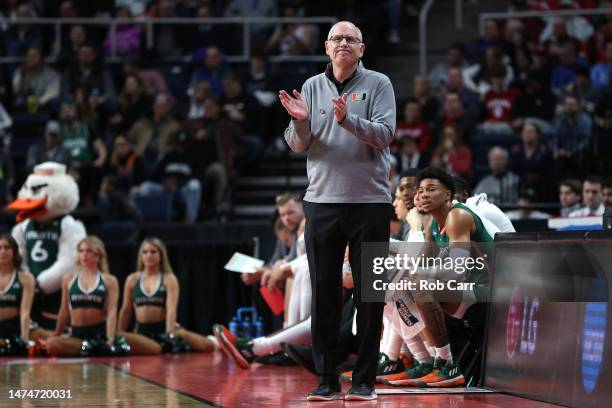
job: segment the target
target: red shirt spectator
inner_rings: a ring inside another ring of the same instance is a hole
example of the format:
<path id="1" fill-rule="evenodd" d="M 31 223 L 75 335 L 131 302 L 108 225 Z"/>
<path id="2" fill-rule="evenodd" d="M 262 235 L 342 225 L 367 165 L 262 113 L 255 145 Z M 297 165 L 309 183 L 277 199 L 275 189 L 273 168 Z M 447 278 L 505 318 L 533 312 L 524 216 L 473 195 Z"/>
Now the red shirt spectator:
<path id="1" fill-rule="evenodd" d="M 518 95 L 517 90 L 506 88 L 504 84 L 505 72 L 505 67 L 501 65 L 492 66 L 489 72 L 490 80 L 492 87 L 485 95 L 484 101 L 485 117 L 485 121 L 497 123 L 510 123 L 512 108 L 515 100 Z"/>

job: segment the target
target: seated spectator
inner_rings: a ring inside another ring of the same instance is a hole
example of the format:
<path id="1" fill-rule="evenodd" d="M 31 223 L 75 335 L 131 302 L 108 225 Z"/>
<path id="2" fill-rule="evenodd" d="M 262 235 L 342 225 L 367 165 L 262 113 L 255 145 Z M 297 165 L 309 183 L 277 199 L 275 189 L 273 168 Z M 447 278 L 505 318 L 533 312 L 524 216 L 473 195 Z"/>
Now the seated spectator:
<path id="1" fill-rule="evenodd" d="M 109 30 L 103 45 L 104 50 L 107 55 L 117 55 L 124 56 L 139 55 L 141 48 L 141 29 L 139 25 L 130 23 L 124 22 L 117 24 L 114 34 L 114 38 L 111 30 Z M 116 14 L 115 18 L 122 19 L 132 20 L 133 16 L 128 7 L 124 6 L 118 8 Z"/>
<path id="2" fill-rule="evenodd" d="M 187 115 L 187 119 L 199 119 L 203 118 L 204 114 L 204 108 L 203 104 L 205 99 L 212 95 L 212 92 L 210 86 L 207 82 L 203 81 L 199 81 L 194 84 L 193 88 L 193 92 L 189 99 L 189 105 Z"/>
<path id="3" fill-rule="evenodd" d="M 464 85 L 462 72 L 457 68 L 450 68 L 448 71 L 448 76 L 447 81 L 441 89 L 442 100 L 447 92 L 453 92 L 458 93 L 462 103 L 468 113 L 477 121 L 481 115 L 481 105 L 480 96 L 475 92 L 465 87 Z"/>
<path id="4" fill-rule="evenodd" d="M 99 170 L 106 161 L 107 152 L 104 144 L 97 133 L 89 126 L 78 119 L 76 108 L 74 101 L 67 100 L 62 103 L 60 114 L 61 125 L 60 130 L 61 144 L 71 152 L 71 169 L 76 172 L 82 203 L 85 205 L 93 205 L 93 194 L 97 193 L 97 186 L 99 182 Z"/>
<path id="5" fill-rule="evenodd" d="M 277 97 L 276 92 L 272 92 L 274 89 L 271 76 L 267 64 L 265 54 L 258 52 L 252 52 L 249 63 L 249 68 L 245 75 L 245 82 L 244 87 L 246 92 L 256 97 L 258 92 L 271 93 L 274 95 L 274 102 L 276 102 Z"/>
<path id="6" fill-rule="evenodd" d="M 462 132 L 460 128 L 454 125 L 444 125 L 442 136 L 439 144 L 434 150 L 431 162 L 431 166 L 444 168 L 450 175 L 460 176 L 466 179 L 470 179 L 472 175 L 472 154 L 469 148 L 463 144 L 462 137 Z"/>
<path id="7" fill-rule="evenodd" d="M 593 87 L 590 79 L 588 66 L 579 66 L 576 70 L 576 74 L 574 81 L 565 86 L 562 92 L 560 100 L 563 101 L 566 95 L 575 95 L 583 108 L 589 115 L 593 114 L 599 95 L 598 90 L 594 87 Z"/>
<path id="8" fill-rule="evenodd" d="M 23 56 L 29 48 L 37 48 L 41 49 L 44 45 L 42 35 L 39 26 L 31 24 L 23 24 L 12 24 L 9 29 L 3 32 L 4 51 L 6 56 Z M 34 18 L 35 14 L 28 3 L 22 3 L 16 8 L 15 18 Z"/>
<path id="9" fill-rule="evenodd" d="M 519 177 L 509 170 L 509 156 L 506 149 L 496 146 L 489 151 L 488 157 L 491 174 L 485 177 L 479 182 L 474 190 L 475 194 L 486 193 L 490 202 L 499 206 L 517 203 L 519 183 Z"/>
<path id="10" fill-rule="evenodd" d="M 15 172 L 14 168 L 13 160 L 10 155 L 1 150 L 0 151 L 0 205 L 4 207 L 10 202 L 13 201 L 13 197 L 12 193 L 14 184 L 15 176 Z"/>
<path id="11" fill-rule="evenodd" d="M 235 141 L 241 136 L 241 129 L 222 114 L 220 103 L 215 97 L 209 97 L 204 102 L 204 118 L 200 120 L 188 120 L 184 126 L 190 136 L 190 145 L 188 151 L 192 158 L 195 168 L 195 173 L 200 179 L 204 180 L 207 187 L 212 185 L 212 194 L 204 197 L 211 200 L 209 208 L 216 209 L 223 201 L 231 178 L 235 177 L 236 171 L 234 164 L 236 153 Z"/>
<path id="12" fill-rule="evenodd" d="M 139 209 L 132 204 L 128 198 L 127 194 L 123 191 L 117 188 L 117 179 L 112 175 L 107 175 L 102 178 L 99 193 L 97 199 L 97 207 L 99 211 L 101 220 L 103 222 L 132 221 L 139 225 L 142 221 L 142 215 Z"/>
<path id="13" fill-rule="evenodd" d="M 518 94 L 515 89 L 509 89 L 506 85 L 504 81 L 506 73 L 505 65 L 499 64 L 491 67 L 488 72 L 491 89 L 486 92 L 483 103 L 485 124 L 484 122 L 483 126 L 486 132 L 492 132 L 511 133 L 512 131 L 510 124 L 512 108 Z"/>
<path id="14" fill-rule="evenodd" d="M 69 43 L 63 45 L 58 57 L 58 68 L 63 72 L 72 67 L 78 65 L 78 52 L 80 48 L 87 43 L 88 39 L 87 33 L 85 29 L 82 25 L 74 25 L 70 27 Z"/>
<path id="15" fill-rule="evenodd" d="M 438 129 L 434 129 L 435 140 L 432 141 L 432 145 L 437 146 L 439 142 L 438 137 L 442 135 L 442 127 L 448 125 L 454 125 L 461 129 L 464 143 L 469 145 L 475 132 L 475 120 L 465 110 L 465 108 L 458 94 L 454 92 L 447 92 L 444 98 L 443 107 L 439 117 L 437 121 Z"/>
<path id="16" fill-rule="evenodd" d="M 505 72 L 504 83 L 507 87 L 515 80 L 514 72 L 511 66 L 499 47 L 491 47 L 486 50 L 484 59 L 479 63 L 475 64 L 464 70 L 464 78 L 465 86 L 475 92 L 477 92 L 482 98 L 486 94 L 491 87 L 490 80 L 490 69 L 494 66 L 502 64 L 506 70 Z"/>
<path id="17" fill-rule="evenodd" d="M 180 129 L 180 124 L 175 118 L 171 111 L 171 104 L 169 98 L 166 94 L 159 94 L 155 98 L 151 115 L 148 115 L 140 119 L 132 126 L 127 135 L 127 138 L 134 148 L 136 155 L 142 157 L 147 165 L 148 169 L 152 169 L 158 161 L 169 152 L 170 148 Z"/>
<path id="18" fill-rule="evenodd" d="M 149 113 L 152 105 L 151 98 L 146 94 L 142 80 L 138 76 L 130 75 L 125 78 L 124 85 L 118 100 L 118 110 L 110 119 L 109 123 L 115 127 L 121 133 L 126 132 L 141 118 Z"/>
<path id="19" fill-rule="evenodd" d="M 70 0 L 62 0 L 59 6 L 59 18 L 64 20 L 67 19 L 78 18 L 79 16 L 78 12 L 75 7 L 74 2 Z M 62 24 L 60 27 L 60 36 L 61 48 L 68 47 L 70 46 L 70 33 L 74 25 L 70 24 Z M 56 27 L 50 26 L 51 30 L 47 30 L 46 33 L 51 34 L 53 29 Z"/>
<path id="20" fill-rule="evenodd" d="M 110 155 L 105 169 L 105 173 L 114 177 L 115 179 L 114 185 L 115 189 L 127 193 L 134 187 L 139 185 L 145 180 L 147 173 L 146 166 L 142 158 L 136 155 L 126 137 L 120 134 L 116 136 L 113 145 L 113 149 Z"/>
<path id="21" fill-rule="evenodd" d="M 612 206 L 612 179 L 605 179 L 602 185 L 602 189 L 604 201 L 604 205 L 605 207 Z"/>
<path id="22" fill-rule="evenodd" d="M 567 42 L 560 47 L 559 58 L 559 63 L 553 70 L 550 82 L 550 86 L 553 93 L 560 96 L 564 87 L 575 80 L 577 70 L 581 67 L 585 67 L 586 65 L 585 61 L 576 57 L 576 49 L 574 44 Z"/>
<path id="23" fill-rule="evenodd" d="M 313 54 L 317 38 L 316 28 L 307 24 L 302 24 L 290 23 L 277 26 L 267 41 L 264 50 L 268 54 L 285 56 L 296 55 L 304 55 Z M 282 11 L 282 17 L 291 18 L 297 17 L 296 10 L 292 5 L 285 5 Z"/>
<path id="24" fill-rule="evenodd" d="M 146 197 L 151 194 L 165 192 L 171 195 L 172 199 L 174 212 L 172 217 L 172 221 L 183 221 L 189 224 L 193 224 L 197 219 L 201 201 L 202 189 L 201 183 L 195 176 L 194 169 L 194 165 L 190 155 L 186 154 L 186 141 L 179 138 L 170 146 L 168 153 L 164 155 L 157 165 L 151 177 L 151 181 L 145 181 L 131 194 Z"/>
<path id="25" fill-rule="evenodd" d="M 600 176 L 592 175 L 591 176 L 587 176 L 582 185 L 582 199 L 583 207 L 570 213 L 568 217 L 602 216 L 605 209 L 603 202 L 602 187 L 603 182 Z"/>
<path id="26" fill-rule="evenodd" d="M 420 169 L 425 167 L 427 162 L 424 157 L 419 151 L 415 140 L 408 137 L 400 140 L 397 144 L 397 152 L 395 156 L 397 164 L 396 173 L 399 174 L 409 169 Z"/>
<path id="27" fill-rule="evenodd" d="M 529 73 L 524 83 L 524 91 L 516 99 L 512 109 L 512 125 L 515 131 L 521 130 L 526 120 L 527 121 L 535 122 L 542 131 L 549 130 L 555 113 L 556 97 L 550 91 L 547 85 L 547 77 L 542 71 L 534 71 Z"/>
<path id="28" fill-rule="evenodd" d="M 547 213 L 532 209 L 533 204 L 535 203 L 535 199 L 534 192 L 529 189 L 520 192 L 518 196 L 517 209 L 505 212 L 506 216 L 512 221 L 516 220 L 537 219 L 547 219 L 551 217 L 551 215 Z"/>
<path id="29" fill-rule="evenodd" d="M 565 96 L 563 110 L 556 115 L 554 123 L 554 128 L 549 140 L 549 146 L 554 158 L 558 161 L 561 173 L 570 175 L 581 174 L 581 168 L 585 163 L 585 156 L 592 140 L 592 122 L 590 117 L 586 113 L 582 112 L 581 107 L 576 97 L 571 95 Z"/>
<path id="30" fill-rule="evenodd" d="M 169 89 L 163 76 L 155 69 L 144 69 L 142 59 L 138 57 L 134 57 L 126 62 L 123 66 L 123 71 L 124 77 L 132 75 L 139 77 L 142 81 L 146 94 L 152 97 L 161 93 L 169 95 Z"/>
<path id="31" fill-rule="evenodd" d="M 612 82 L 612 36 L 605 41 L 605 61 L 597 63 L 590 71 L 590 76 L 592 83 L 593 87 L 597 89 L 602 89 L 610 86 Z"/>
<path id="32" fill-rule="evenodd" d="M 580 181 L 572 178 L 573 179 L 563 179 L 559 185 L 559 202 L 561 207 L 560 212 L 560 217 L 568 217 L 570 213 L 581 208 L 581 194 L 582 186 Z"/>
<path id="33" fill-rule="evenodd" d="M 574 16 L 569 22 L 565 17 L 549 18 L 547 25 L 541 33 L 539 40 L 550 54 L 555 57 L 559 57 L 565 43 L 570 43 L 574 46 L 575 50 L 579 50 L 580 42 L 586 40 L 593 32 L 593 28 L 584 17 L 578 16 Z M 585 22 L 591 28 L 579 28 L 574 25 L 575 21 Z"/>
<path id="34" fill-rule="evenodd" d="M 513 146 L 510 153 L 510 167 L 513 172 L 519 176 L 522 186 L 539 193 L 536 198 L 541 200 L 545 199 L 551 181 L 550 176 L 553 169 L 553 161 L 546 145 L 541 139 L 538 126 L 531 122 L 527 122 L 523 127 L 521 134 L 522 143 L 518 145 Z"/>
<path id="35" fill-rule="evenodd" d="M 35 165 L 49 161 L 60 163 L 65 165 L 67 169 L 70 169 L 72 158 L 71 152 L 61 143 L 60 136 L 60 126 L 58 122 L 54 121 L 49 121 L 46 125 L 43 142 L 30 146 L 27 153 L 26 166 L 28 174 L 31 173 Z"/>
<path id="36" fill-rule="evenodd" d="M 420 154 L 424 154 L 427 150 L 429 146 L 430 134 L 429 126 L 421 119 L 420 108 L 418 101 L 414 98 L 409 98 L 404 104 L 402 112 L 403 116 L 402 120 L 397 123 L 395 134 L 394 143 L 399 144 L 406 139 L 411 139 L 416 143 Z"/>
<path id="37" fill-rule="evenodd" d="M 87 90 L 89 97 L 94 109 L 102 107 L 108 110 L 115 106 L 116 102 L 116 96 L 114 84 L 110 74 L 97 59 L 95 49 L 90 45 L 84 45 L 79 48 L 78 55 L 78 63 L 67 70 L 62 79 L 62 97 L 68 97 L 73 96 L 76 88 L 83 88 Z"/>
<path id="38" fill-rule="evenodd" d="M 228 41 L 228 36 L 231 36 L 231 30 L 237 26 L 231 25 L 202 23 L 194 26 L 188 37 L 190 43 L 189 50 L 193 51 L 199 48 L 206 48 L 212 46 L 219 46 L 222 52 L 232 55 L 240 51 L 232 41 Z M 211 11 L 211 6 L 205 3 L 201 3 L 197 10 L 197 17 L 204 19 L 214 17 Z"/>
<path id="39" fill-rule="evenodd" d="M 56 71 L 48 65 L 44 63 L 40 48 L 29 48 L 26 53 L 25 61 L 20 67 L 15 70 L 12 81 L 14 97 L 14 107 L 24 109 L 31 113 L 35 113 L 39 110 L 51 108 L 54 103 L 57 103 L 60 90 L 60 78 Z M 55 109 L 57 112 L 57 105 Z"/>
<path id="40" fill-rule="evenodd" d="M 214 46 L 211 46 L 205 49 L 201 49 L 195 52 L 193 58 L 196 65 L 191 78 L 189 88 L 192 89 L 195 83 L 201 81 L 205 81 L 210 84 L 212 91 L 215 96 L 220 96 L 223 92 L 223 77 L 227 74 L 228 70 L 227 64 L 223 61 L 223 57 L 218 47 Z"/>
<path id="41" fill-rule="evenodd" d="M 437 117 L 440 104 L 439 102 L 432 93 L 428 79 L 424 76 L 418 75 L 414 77 L 412 85 L 412 95 L 419 103 L 421 110 L 421 116 L 425 122 L 429 123 L 435 121 Z"/>
<path id="42" fill-rule="evenodd" d="M 451 68 L 456 68 L 461 74 L 463 69 L 467 68 L 468 65 L 464 57 L 464 48 L 463 44 L 459 42 L 455 42 L 448 47 L 447 54 L 447 61 L 436 64 L 429 74 L 428 78 L 432 87 L 436 90 L 448 81 L 448 73 Z"/>
<path id="43" fill-rule="evenodd" d="M 162 56 L 181 56 L 186 45 L 188 47 L 188 33 L 185 29 L 186 26 L 182 25 L 160 24 L 153 24 L 153 30 L 154 42 L 156 51 Z M 170 18 L 177 18 L 176 5 L 174 1 L 166 0 L 161 0 L 157 5 L 157 14 L 153 17 Z"/>
<path id="44" fill-rule="evenodd" d="M 510 58 L 511 65 L 517 78 L 520 78 L 531 66 L 531 54 L 525 26 L 521 20 L 517 19 L 509 19 L 506 24 L 504 31 L 504 39 L 502 47 L 503 53 Z"/>
<path id="45" fill-rule="evenodd" d="M 263 0 L 255 2 L 251 2 L 242 0 L 231 0 L 226 6 L 223 15 L 225 17 L 279 17 L 277 2 L 272 0 Z M 259 23 L 251 25 L 251 43 L 257 48 L 261 48 L 271 33 L 274 27 L 268 23 Z"/>
<path id="46" fill-rule="evenodd" d="M 221 101 L 223 110 L 229 119 L 241 127 L 242 133 L 239 139 L 240 144 L 243 145 L 243 156 L 240 164 L 240 168 L 245 168 L 254 163 L 262 150 L 263 145 L 261 138 L 265 130 L 265 124 L 261 119 L 264 115 L 264 107 L 252 96 L 244 92 L 240 78 L 234 74 L 228 74 L 223 78 L 224 92 Z"/>
<path id="47" fill-rule="evenodd" d="M 484 20 L 484 27 L 483 36 L 479 38 L 473 43 L 468 46 L 468 54 L 470 61 L 481 61 L 483 58 L 487 50 L 492 47 L 501 45 L 501 37 L 498 22 L 492 19 Z"/>

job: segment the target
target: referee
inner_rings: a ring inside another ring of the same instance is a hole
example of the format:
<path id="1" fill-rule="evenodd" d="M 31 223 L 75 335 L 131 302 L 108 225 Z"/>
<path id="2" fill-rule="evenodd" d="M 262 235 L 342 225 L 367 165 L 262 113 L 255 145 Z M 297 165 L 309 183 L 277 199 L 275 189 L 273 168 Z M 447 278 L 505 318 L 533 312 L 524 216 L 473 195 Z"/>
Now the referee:
<path id="1" fill-rule="evenodd" d="M 360 60 L 365 50 L 360 29 L 346 20 L 332 26 L 325 44 L 326 53 L 331 60 L 324 73 L 309 78 L 304 84 L 301 93 L 293 89 L 293 96 L 282 89 L 279 93 L 280 101 L 292 119 L 285 133 L 285 139 L 293 151 L 308 151 L 307 168 L 309 183 L 304 200 L 304 209 L 306 217 L 305 240 L 312 285 L 312 322 L 313 352 L 319 383 L 318 388 L 308 394 L 308 401 L 341 399 L 335 353 L 338 337 L 342 307 L 341 277 L 344 251 L 348 244 L 355 288 L 353 294 L 357 312 L 358 357 L 352 379 L 352 386 L 344 400 L 376 400 L 374 388 L 382 320 L 383 303 L 361 302 L 362 281 L 373 271 L 361 269 L 362 242 L 389 242 L 391 209 L 389 145 L 394 137 L 396 112 L 394 92 L 388 76 L 364 68 Z"/>

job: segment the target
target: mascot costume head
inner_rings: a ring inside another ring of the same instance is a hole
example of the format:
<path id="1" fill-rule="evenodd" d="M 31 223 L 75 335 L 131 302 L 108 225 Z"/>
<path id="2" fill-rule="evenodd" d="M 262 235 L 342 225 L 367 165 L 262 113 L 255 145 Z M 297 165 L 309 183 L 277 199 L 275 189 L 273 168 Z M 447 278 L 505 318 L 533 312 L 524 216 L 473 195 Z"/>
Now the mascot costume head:
<path id="1" fill-rule="evenodd" d="M 73 178 L 66 174 L 66 167 L 60 163 L 46 162 L 36 166 L 18 193 L 18 198 L 6 208 L 17 212 L 17 224 L 12 231 L 12 235 L 19 244 L 19 249 L 24 261 L 23 269 L 29 271 L 35 276 L 39 293 L 33 308 L 33 317 L 45 326 L 54 324 L 60 301 L 60 289 L 62 276 L 74 268 L 77 243 L 87 235 L 84 226 L 69 214 L 77 207 L 79 200 L 79 189 Z"/>

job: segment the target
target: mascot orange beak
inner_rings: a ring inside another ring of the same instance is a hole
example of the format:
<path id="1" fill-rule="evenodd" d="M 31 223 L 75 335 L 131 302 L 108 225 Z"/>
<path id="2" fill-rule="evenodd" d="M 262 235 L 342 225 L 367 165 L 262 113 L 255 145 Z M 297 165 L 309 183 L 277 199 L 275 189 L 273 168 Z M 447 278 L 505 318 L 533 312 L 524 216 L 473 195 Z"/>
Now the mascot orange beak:
<path id="1" fill-rule="evenodd" d="M 41 199 L 18 199 L 9 204 L 7 207 L 8 210 L 18 212 L 16 217 L 16 221 L 19 222 L 29 218 L 35 219 L 47 213 L 46 204 L 48 198 L 46 196 Z"/>

